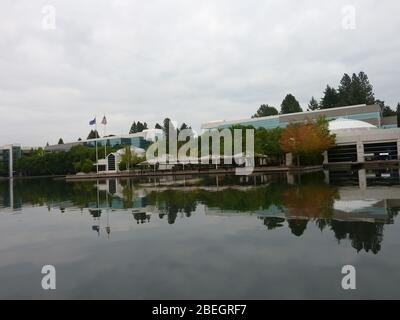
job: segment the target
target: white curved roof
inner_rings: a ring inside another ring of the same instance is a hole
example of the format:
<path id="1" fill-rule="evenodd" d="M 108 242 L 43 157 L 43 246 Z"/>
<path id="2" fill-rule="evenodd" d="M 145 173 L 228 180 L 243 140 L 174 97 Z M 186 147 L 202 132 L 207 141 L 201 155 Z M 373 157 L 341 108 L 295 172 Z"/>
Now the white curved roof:
<path id="1" fill-rule="evenodd" d="M 376 129 L 377 127 L 369 123 L 363 121 L 351 119 L 342 118 L 338 118 L 329 122 L 329 130 L 332 131 L 340 130 L 344 129 L 365 128 L 372 129 Z"/>

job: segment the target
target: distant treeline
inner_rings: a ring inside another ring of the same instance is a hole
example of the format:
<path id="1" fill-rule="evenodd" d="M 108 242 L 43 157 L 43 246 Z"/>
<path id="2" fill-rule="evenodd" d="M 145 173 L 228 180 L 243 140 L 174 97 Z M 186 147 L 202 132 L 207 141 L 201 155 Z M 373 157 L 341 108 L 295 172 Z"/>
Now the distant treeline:
<path id="1" fill-rule="evenodd" d="M 354 105 L 363 104 L 371 105 L 372 104 L 378 104 L 381 108 L 383 116 L 392 116 L 397 115 L 399 125 L 400 123 L 400 101 L 395 108 L 388 105 L 382 100 L 375 98 L 372 85 L 369 81 L 367 74 L 361 71 L 358 74 L 354 73 L 350 76 L 349 74 L 344 74 L 339 84 L 336 88 L 330 85 L 327 85 L 319 101 L 313 96 L 307 106 L 307 111 Z M 281 109 L 280 113 L 285 114 L 304 111 L 297 100 L 292 94 L 288 94 L 281 103 L 280 109 Z M 279 114 L 278 110 L 274 106 L 266 104 L 262 104 L 252 118 L 270 116 Z"/>
<path id="2" fill-rule="evenodd" d="M 79 145 L 72 147 L 69 151 L 55 152 L 46 152 L 42 149 L 35 150 L 31 155 L 25 156 L 17 160 L 15 168 L 17 175 L 28 176 L 60 175 L 73 174 L 80 172 L 88 172 L 93 171 L 93 166 L 96 160 L 96 148 Z M 99 159 L 104 158 L 105 151 L 104 147 L 98 146 L 98 153 Z M 114 152 L 118 148 L 107 147 L 107 152 Z"/>

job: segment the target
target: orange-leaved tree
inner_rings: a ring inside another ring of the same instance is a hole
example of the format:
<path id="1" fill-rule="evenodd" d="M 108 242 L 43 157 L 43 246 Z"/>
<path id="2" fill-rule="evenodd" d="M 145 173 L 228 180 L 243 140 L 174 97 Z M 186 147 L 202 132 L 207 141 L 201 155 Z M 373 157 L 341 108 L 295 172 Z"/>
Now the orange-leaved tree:
<path id="1" fill-rule="evenodd" d="M 300 156 L 318 155 L 325 151 L 330 147 L 335 144 L 335 136 L 329 132 L 328 123 L 325 118 L 321 117 L 315 122 L 309 121 L 305 123 L 291 123 L 284 129 L 281 136 L 280 143 L 282 150 L 287 153 L 291 153 L 297 157 L 297 164 L 300 164 L 299 160 Z"/>

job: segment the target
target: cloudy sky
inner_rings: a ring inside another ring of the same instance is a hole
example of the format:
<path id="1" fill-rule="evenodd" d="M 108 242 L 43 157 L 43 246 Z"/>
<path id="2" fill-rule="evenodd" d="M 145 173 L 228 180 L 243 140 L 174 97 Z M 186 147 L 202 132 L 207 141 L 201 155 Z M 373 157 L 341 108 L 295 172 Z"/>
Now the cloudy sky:
<path id="1" fill-rule="evenodd" d="M 279 107 L 284 96 L 289 92 L 295 95 L 304 108 L 312 95 L 319 99 L 326 84 L 336 85 L 343 74 L 363 70 L 368 74 L 377 97 L 392 105 L 400 101 L 400 36 L 400 2 L 369 0 L 352 1 L 212 0 L 119 0 L 109 1 L 2 0 L 0 6 L 0 145 L 15 142 L 28 146 L 43 146 L 46 142 L 56 143 L 61 136 L 66 141 L 87 137 L 89 129 L 88 121 L 96 115 L 100 118 L 106 113 L 109 122 L 108 133 L 127 133 L 133 121 L 146 121 L 152 126 L 167 116 L 178 122 L 185 122 L 198 129 L 201 123 L 212 120 L 248 117 L 264 102 Z M 346 4 L 355 7 L 355 29 L 350 19 Z"/>

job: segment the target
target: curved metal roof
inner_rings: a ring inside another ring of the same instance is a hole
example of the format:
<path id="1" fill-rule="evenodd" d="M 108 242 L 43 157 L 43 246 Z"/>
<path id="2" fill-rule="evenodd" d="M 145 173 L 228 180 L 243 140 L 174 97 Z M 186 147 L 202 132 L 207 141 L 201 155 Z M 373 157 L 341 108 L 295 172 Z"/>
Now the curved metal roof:
<path id="1" fill-rule="evenodd" d="M 329 122 L 329 130 L 333 131 L 345 129 L 364 128 L 372 129 L 376 129 L 377 127 L 371 124 L 364 121 L 343 118 L 339 118 Z"/>

